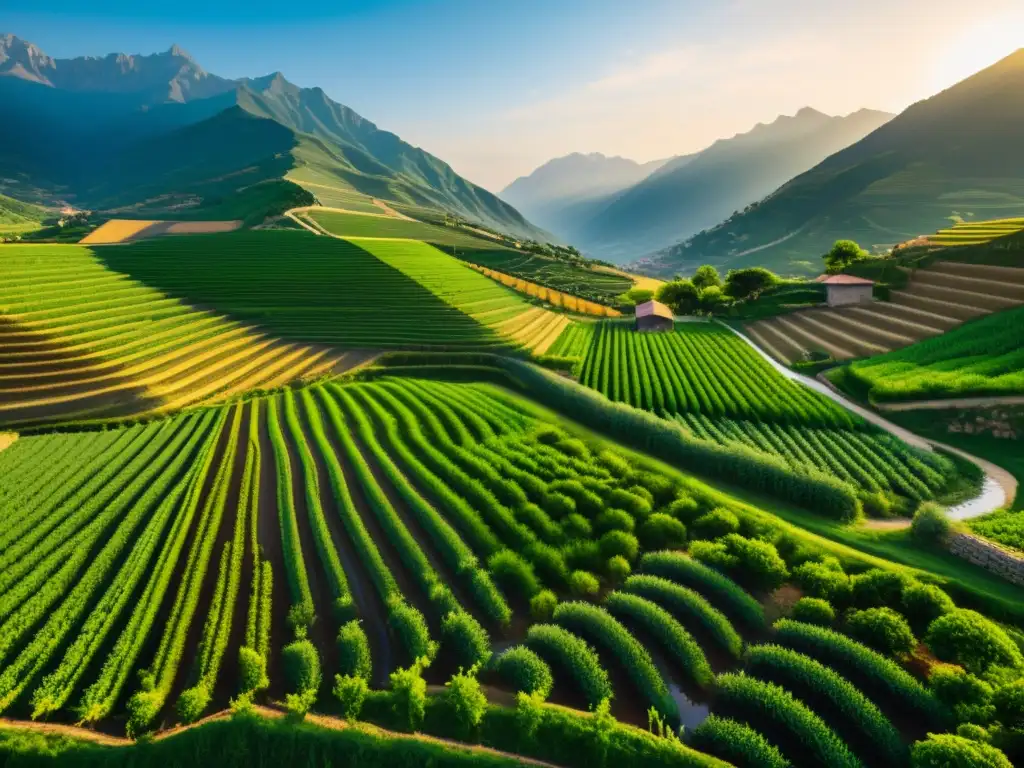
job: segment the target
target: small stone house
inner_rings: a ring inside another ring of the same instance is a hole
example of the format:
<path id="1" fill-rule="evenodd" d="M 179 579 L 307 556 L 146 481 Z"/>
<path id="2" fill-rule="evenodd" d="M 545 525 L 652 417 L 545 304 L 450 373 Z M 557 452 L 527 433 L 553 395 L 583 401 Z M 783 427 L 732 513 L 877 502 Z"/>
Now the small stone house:
<path id="1" fill-rule="evenodd" d="M 818 277 L 817 281 L 825 285 L 827 294 L 827 304 L 831 307 L 864 303 L 872 301 L 874 281 L 850 275 L 839 274 Z"/>
<path id="2" fill-rule="evenodd" d="M 671 331 L 674 326 L 674 317 L 670 308 L 666 305 L 654 300 L 651 300 L 635 306 L 635 330 L 640 331 Z"/>

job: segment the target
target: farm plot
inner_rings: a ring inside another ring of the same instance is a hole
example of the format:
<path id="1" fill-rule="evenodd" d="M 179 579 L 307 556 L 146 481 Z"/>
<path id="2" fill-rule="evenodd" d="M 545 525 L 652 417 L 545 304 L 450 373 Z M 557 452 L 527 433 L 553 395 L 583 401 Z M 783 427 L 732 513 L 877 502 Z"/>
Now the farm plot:
<path id="1" fill-rule="evenodd" d="M 346 238 L 370 237 L 406 239 L 469 248 L 499 247 L 491 241 L 482 239 L 453 228 L 411 220 L 377 216 L 367 216 L 335 212 L 319 211 L 313 209 L 304 214 L 330 233 Z"/>
<path id="2" fill-rule="evenodd" d="M 1011 218 L 974 222 L 964 222 L 947 229 L 941 230 L 934 234 L 927 237 L 928 243 L 945 246 L 958 246 L 983 244 L 1004 236 L 1011 235 L 1024 230 L 1024 218 Z"/>
<path id="3" fill-rule="evenodd" d="M 719 326 L 681 323 L 672 334 L 638 334 L 624 324 L 605 322 L 594 335 L 580 373 L 580 382 L 615 400 L 655 413 L 675 422 L 696 439 L 717 443 L 735 452 L 750 452 L 780 460 L 794 472 L 820 476 L 824 474 L 858 491 L 862 497 L 885 507 L 894 501 L 900 505 L 940 497 L 956 478 L 956 468 L 947 458 L 906 445 L 846 411 L 828 399 L 784 377 L 733 334 Z"/>
<path id="4" fill-rule="evenodd" d="M 251 388 L 279 386 L 306 376 L 316 376 L 342 365 L 343 352 L 280 341 L 247 324 L 214 311 L 200 310 L 109 267 L 90 249 L 69 245 L 0 245 L 0 424 L 111 417 L 167 411 L 195 403 L 224 398 Z"/>
<path id="5" fill-rule="evenodd" d="M 964 397 L 1018 395 L 1024 393 L 1024 309 L 1016 308 L 974 320 L 940 336 L 924 340 L 894 352 L 849 364 L 844 373 L 854 386 L 865 391 L 873 402 L 893 402 Z"/>
<path id="6" fill-rule="evenodd" d="M 873 571 L 849 578 L 840 564 L 811 549 L 774 547 L 782 532 L 693 480 L 663 473 L 647 461 L 546 418 L 537 406 L 498 386 L 381 376 L 359 382 L 332 382 L 121 429 L 22 437 L 0 455 L 0 516 L 8 523 L 0 536 L 0 711 L 7 716 L 66 717 L 114 729 L 126 710 L 129 734 L 200 717 L 238 695 L 327 701 L 337 674 L 362 678 L 375 687 L 416 658 L 434 683 L 479 662 L 482 681 L 506 691 L 528 691 L 575 707 L 600 706 L 611 695 L 614 716 L 640 725 L 655 715 L 672 729 L 686 721 L 694 745 L 728 760 L 744 745 L 806 765 L 904 765 L 907 739 L 948 725 L 940 703 L 902 665 L 833 630 L 786 620 L 771 645 L 746 646 L 768 633 L 761 600 L 792 578 L 810 594 L 831 596 L 838 609 L 877 596 L 918 619 L 906 594 L 918 586 L 909 576 Z M 892 723 L 903 706 L 920 717 L 900 731 Z M 1024 668 L 1024 661 L 1008 651 L 1004 681 Z M 721 734 L 743 735 L 738 745 Z"/>
<path id="7" fill-rule="evenodd" d="M 102 256 L 108 266 L 192 303 L 213 307 L 239 320 L 256 325 L 281 338 L 346 348 L 484 348 L 522 346 L 529 348 L 543 340 L 560 317 L 527 304 L 513 292 L 494 284 L 445 254 L 421 242 L 402 240 L 364 240 L 356 243 L 290 231 L 264 231 L 146 242 L 103 251 Z"/>

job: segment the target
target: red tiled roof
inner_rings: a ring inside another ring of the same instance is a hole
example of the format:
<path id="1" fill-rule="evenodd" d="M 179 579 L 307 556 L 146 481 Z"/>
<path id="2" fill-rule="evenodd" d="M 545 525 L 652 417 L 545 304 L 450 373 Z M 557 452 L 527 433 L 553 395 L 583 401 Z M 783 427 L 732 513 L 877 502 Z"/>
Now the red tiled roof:
<path id="1" fill-rule="evenodd" d="M 816 281 L 827 285 L 873 285 L 874 281 L 850 275 L 841 274 L 835 275 L 823 275 L 817 278 Z"/>
<path id="2" fill-rule="evenodd" d="M 668 306 L 654 300 L 651 300 L 644 303 L 637 305 L 635 309 L 635 313 L 636 317 L 658 316 L 669 319 L 673 319 L 673 314 Z"/>

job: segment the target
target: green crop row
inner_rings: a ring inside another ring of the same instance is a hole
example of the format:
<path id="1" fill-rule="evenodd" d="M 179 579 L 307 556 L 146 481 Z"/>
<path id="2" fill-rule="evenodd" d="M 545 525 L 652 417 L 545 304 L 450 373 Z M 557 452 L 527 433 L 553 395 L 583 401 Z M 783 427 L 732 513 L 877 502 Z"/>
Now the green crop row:
<path id="1" fill-rule="evenodd" d="M 549 624 L 535 624 L 527 630 L 526 645 L 554 668 L 559 670 L 570 677 L 585 697 L 589 705 L 595 706 L 605 699 L 611 697 L 613 692 L 609 678 L 596 652 L 586 641 L 561 626 Z"/>
<path id="2" fill-rule="evenodd" d="M 727 718 L 711 715 L 692 732 L 688 740 L 691 746 L 741 768 L 789 768 L 792 764 L 762 734 L 745 724 Z"/>

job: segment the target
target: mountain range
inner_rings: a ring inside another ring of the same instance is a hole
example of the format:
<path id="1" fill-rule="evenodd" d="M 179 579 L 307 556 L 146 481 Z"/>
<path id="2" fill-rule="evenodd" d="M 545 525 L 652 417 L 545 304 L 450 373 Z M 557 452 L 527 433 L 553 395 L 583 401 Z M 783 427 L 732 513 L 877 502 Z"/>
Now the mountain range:
<path id="1" fill-rule="evenodd" d="M 4 120 L 0 122 L 0 192 L 25 201 L 159 217 L 234 218 L 240 210 L 258 218 L 316 197 L 348 199 L 370 196 L 393 202 L 442 209 L 521 237 L 545 236 L 510 205 L 458 175 L 444 161 L 382 129 L 349 108 L 330 99 L 321 88 L 298 88 L 278 72 L 263 77 L 228 80 L 207 72 L 178 45 L 158 54 L 53 59 L 33 44 L 8 34 L 0 36 L 0 103 L 4 103 Z"/>
<path id="2" fill-rule="evenodd" d="M 820 257 L 838 238 L 851 238 L 869 250 L 882 251 L 893 245 L 947 226 L 951 219 L 990 219 L 1020 215 L 1024 209 L 1024 143 L 1020 138 L 1024 120 L 1024 49 L 934 96 L 917 103 L 858 142 L 834 154 L 788 182 L 750 208 L 701 233 L 638 262 L 635 266 L 666 275 L 689 272 L 699 264 L 711 263 L 723 268 L 764 265 L 783 273 L 798 274 L 820 271 Z"/>
<path id="3" fill-rule="evenodd" d="M 755 202 L 794 176 L 814 166 L 826 156 L 861 139 L 893 117 L 890 114 L 865 109 L 844 117 L 832 117 L 806 107 L 793 116 L 781 116 L 769 124 L 759 124 L 748 132 L 718 141 L 698 153 L 645 165 L 634 164 L 632 178 L 610 174 L 629 161 L 599 157 L 610 178 L 620 178 L 632 183 L 594 186 L 590 191 L 572 187 L 563 176 L 587 179 L 591 174 L 579 173 L 580 162 L 571 156 L 547 163 L 529 176 L 514 182 L 500 195 L 557 236 L 571 241 L 591 255 L 618 261 L 637 257 L 678 242 L 700 230 L 717 224 L 735 211 Z"/>

